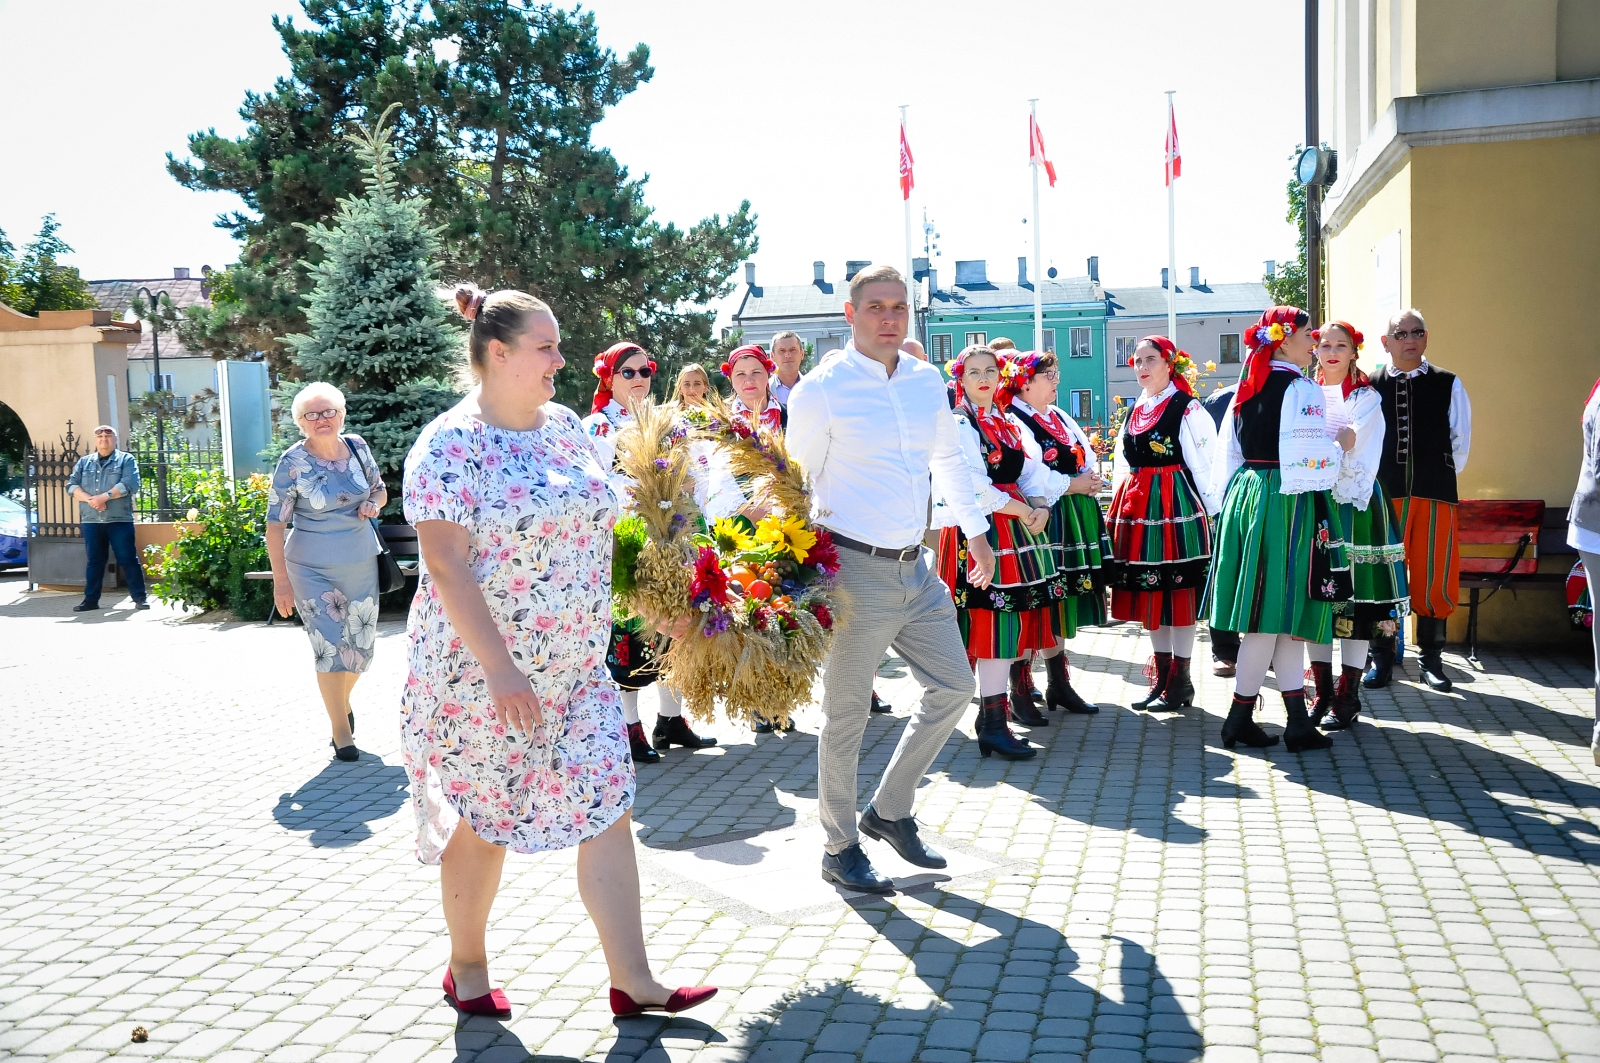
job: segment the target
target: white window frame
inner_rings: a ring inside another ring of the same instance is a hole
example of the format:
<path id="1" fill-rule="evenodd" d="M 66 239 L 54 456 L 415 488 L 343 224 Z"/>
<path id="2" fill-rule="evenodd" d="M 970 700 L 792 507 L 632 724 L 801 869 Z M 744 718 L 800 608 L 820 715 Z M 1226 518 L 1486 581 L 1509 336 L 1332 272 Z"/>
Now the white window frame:
<path id="1" fill-rule="evenodd" d="M 150 384 L 149 390 L 152 392 L 171 392 L 174 390 L 173 385 L 173 374 L 169 372 L 165 372 L 159 375 L 165 381 L 165 387 L 159 386 L 160 382 L 154 372 L 147 373 Z"/>
<path id="2" fill-rule="evenodd" d="M 935 333 L 930 336 L 930 344 L 931 348 L 930 355 L 932 362 L 941 363 L 948 362 L 953 355 L 952 349 L 953 345 L 953 334 Z"/>
<path id="3" fill-rule="evenodd" d="M 1042 329 L 1042 338 L 1043 348 L 1046 353 L 1055 353 L 1056 347 L 1056 343 L 1055 336 L 1057 331 L 1053 328 Z"/>
<path id="4" fill-rule="evenodd" d="M 1082 423 L 1093 423 L 1093 389 L 1072 389 L 1069 393 L 1069 413 L 1075 421 Z M 1080 396 L 1085 401 L 1080 406 Z"/>
<path id="5" fill-rule="evenodd" d="M 963 347 L 978 345 L 986 345 L 988 341 L 986 331 L 970 331 L 966 333 L 966 342 Z"/>
<path id="6" fill-rule="evenodd" d="M 1075 326 L 1069 329 L 1069 357 L 1074 358 L 1092 358 L 1092 328 L 1087 326 Z M 1080 335 L 1083 342 L 1081 354 L 1079 345 Z"/>

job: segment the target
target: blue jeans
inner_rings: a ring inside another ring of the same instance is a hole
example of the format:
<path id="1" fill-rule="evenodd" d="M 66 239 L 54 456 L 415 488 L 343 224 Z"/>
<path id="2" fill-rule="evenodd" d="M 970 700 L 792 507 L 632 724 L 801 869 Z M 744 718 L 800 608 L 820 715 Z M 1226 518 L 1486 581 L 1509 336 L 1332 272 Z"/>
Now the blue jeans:
<path id="1" fill-rule="evenodd" d="M 99 604 L 109 552 L 114 554 L 123 571 L 131 595 L 136 602 L 144 602 L 146 598 L 144 574 L 138 558 L 135 543 L 134 524 L 130 522 L 102 523 L 80 523 L 86 547 L 87 561 L 84 601 L 92 606 Z"/>

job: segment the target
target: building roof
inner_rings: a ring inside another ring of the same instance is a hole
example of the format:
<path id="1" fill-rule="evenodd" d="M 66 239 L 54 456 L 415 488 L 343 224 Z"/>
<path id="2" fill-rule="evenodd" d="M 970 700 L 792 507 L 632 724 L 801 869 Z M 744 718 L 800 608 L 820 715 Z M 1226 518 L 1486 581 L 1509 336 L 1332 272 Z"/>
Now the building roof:
<path id="1" fill-rule="evenodd" d="M 1235 314 L 1257 314 L 1273 305 L 1272 298 L 1261 283 L 1219 283 L 1194 287 L 1178 286 L 1176 303 L 1178 314 L 1185 316 L 1208 316 Z M 1167 288 L 1159 285 L 1147 287 L 1108 287 L 1105 292 L 1109 318 L 1165 317 L 1167 310 Z"/>
<path id="2" fill-rule="evenodd" d="M 804 317 L 843 317 L 842 305 L 848 296 L 848 283 L 813 282 L 809 284 L 773 286 L 744 286 L 744 294 L 739 307 L 732 316 L 736 324 L 751 320 Z"/>
<path id="3" fill-rule="evenodd" d="M 146 287 L 153 293 L 166 292 L 175 308 L 181 310 L 194 305 L 211 305 L 203 289 L 205 278 L 159 277 L 161 278 L 89 280 L 86 284 L 101 309 L 110 311 L 119 318 L 128 311 L 139 288 Z M 205 356 L 186 350 L 171 333 L 163 333 L 161 344 L 162 357 L 200 357 Z M 145 327 L 139 343 L 128 350 L 128 359 L 150 359 L 153 355 L 151 332 Z"/>
<path id="4" fill-rule="evenodd" d="M 1034 286 L 1005 281 L 990 281 L 979 284 L 960 284 L 943 286 L 931 293 L 931 304 L 927 310 L 933 314 L 980 310 L 1032 307 L 1034 302 Z M 1069 304 L 1099 304 L 1100 300 L 1089 277 L 1045 280 L 1040 293 L 1043 306 L 1055 306 Z"/>

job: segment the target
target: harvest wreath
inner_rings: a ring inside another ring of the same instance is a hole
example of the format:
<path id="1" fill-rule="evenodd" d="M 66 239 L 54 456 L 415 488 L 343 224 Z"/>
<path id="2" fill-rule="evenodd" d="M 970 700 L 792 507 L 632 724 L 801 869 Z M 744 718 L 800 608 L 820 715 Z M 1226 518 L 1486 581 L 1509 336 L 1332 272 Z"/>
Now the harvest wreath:
<path id="1" fill-rule="evenodd" d="M 710 720 L 720 698 L 730 718 L 787 723 L 790 714 L 807 702 L 830 645 L 841 597 L 834 581 L 840 562 L 828 532 L 808 526 L 810 497 L 803 471 L 789 455 L 779 434 L 751 426 L 719 404 L 672 411 L 645 399 L 616 438 L 619 471 L 634 481 L 626 515 L 617 525 L 612 585 L 621 609 L 669 628 L 687 623 L 687 631 L 659 652 L 658 669 L 697 719 Z M 766 506 L 770 514 L 755 522 L 740 514 L 707 523 L 694 500 L 689 443 L 702 440 L 714 444 L 749 498 Z"/>

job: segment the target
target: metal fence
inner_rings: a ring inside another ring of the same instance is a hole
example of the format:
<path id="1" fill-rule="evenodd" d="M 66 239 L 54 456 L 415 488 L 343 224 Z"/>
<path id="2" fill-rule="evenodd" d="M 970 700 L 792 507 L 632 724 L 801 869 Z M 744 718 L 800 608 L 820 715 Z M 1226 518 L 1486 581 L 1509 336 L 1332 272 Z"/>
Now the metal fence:
<path id="1" fill-rule="evenodd" d="M 25 457 L 26 482 L 24 505 L 37 537 L 75 538 L 80 536 L 78 503 L 72 500 L 66 488 L 74 466 L 86 450 L 69 420 L 66 433 L 54 444 L 29 445 Z M 164 452 L 149 442 L 137 441 L 129 445 L 140 472 L 140 488 L 133 500 L 136 521 L 162 521 L 174 519 L 177 500 L 171 496 L 179 473 L 186 469 L 208 471 L 224 467 L 221 444 L 214 440 L 196 443 L 182 438 L 170 439 Z"/>
<path id="2" fill-rule="evenodd" d="M 216 439 L 196 443 L 181 437 L 168 439 L 164 454 L 150 441 L 136 441 L 130 445 L 130 451 L 136 459 L 140 474 L 140 489 L 134 498 L 135 519 L 142 521 L 164 521 L 183 517 L 174 510 L 180 501 L 172 496 L 178 474 L 185 469 L 208 471 L 224 468 L 223 449 Z"/>
<path id="3" fill-rule="evenodd" d="M 69 420 L 67 432 L 56 444 L 30 445 L 25 454 L 26 487 L 24 493 L 24 505 L 30 528 L 35 536 L 51 538 L 76 538 L 81 536 L 78 518 L 78 504 L 67 494 L 66 485 L 80 456 L 79 440 L 74 434 Z"/>

